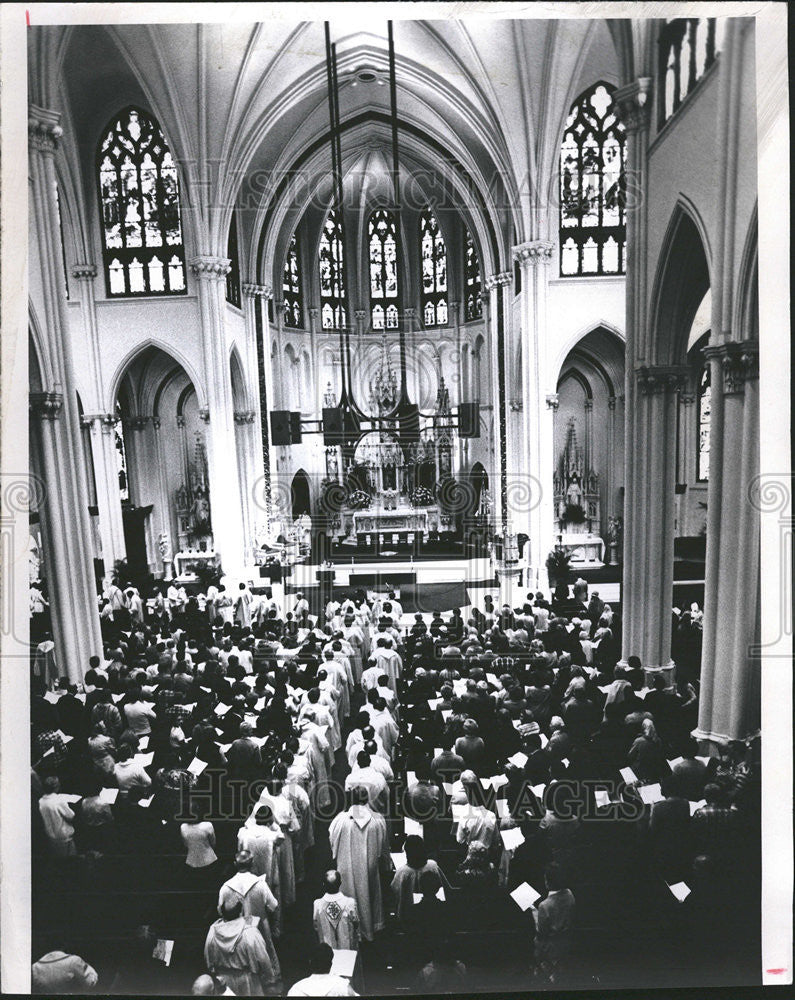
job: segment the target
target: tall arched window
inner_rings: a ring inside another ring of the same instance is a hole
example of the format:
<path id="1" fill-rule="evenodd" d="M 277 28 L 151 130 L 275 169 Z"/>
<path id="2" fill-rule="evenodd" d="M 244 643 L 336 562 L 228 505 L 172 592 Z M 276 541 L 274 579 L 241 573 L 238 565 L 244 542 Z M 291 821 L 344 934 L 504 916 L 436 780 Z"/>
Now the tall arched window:
<path id="1" fill-rule="evenodd" d="M 447 258 L 445 241 L 441 233 L 434 213 L 427 206 L 420 216 L 420 254 L 422 270 L 422 314 L 425 327 L 442 326 L 447 324 L 448 316 L 447 293 Z"/>
<path id="2" fill-rule="evenodd" d="M 284 322 L 286 326 L 294 328 L 301 328 L 303 323 L 302 284 L 301 280 L 300 253 L 297 232 L 292 235 L 285 260 L 282 285 L 283 297 Z"/>
<path id="3" fill-rule="evenodd" d="M 228 236 L 227 249 L 227 256 L 230 261 L 230 270 L 226 277 L 226 300 L 240 309 L 241 302 L 239 258 L 236 218 L 233 212 Z"/>
<path id="4" fill-rule="evenodd" d="M 394 214 L 388 210 L 378 209 L 371 213 L 368 228 L 369 236 L 370 296 L 372 329 L 397 329 L 400 308 L 396 224 Z"/>
<path id="5" fill-rule="evenodd" d="M 127 108 L 116 117 L 101 142 L 98 153 L 98 174 L 103 233 L 103 253 L 108 297 L 145 295 L 182 294 L 186 292 L 184 251 L 180 215 L 178 174 L 168 146 L 156 120 L 137 108 Z"/>
<path id="6" fill-rule="evenodd" d="M 701 373 L 698 390 L 698 430 L 697 453 L 697 480 L 702 481 L 708 481 L 709 475 L 710 431 L 711 415 L 711 400 L 710 367 L 708 361 L 704 366 Z"/>
<path id="7" fill-rule="evenodd" d="M 725 24 L 725 18 L 677 18 L 667 21 L 661 32 L 659 42 L 660 59 L 659 68 L 660 87 L 659 116 L 660 127 L 677 111 L 681 103 L 713 63 L 720 51 Z"/>
<path id="8" fill-rule="evenodd" d="M 321 301 L 321 323 L 323 329 L 341 329 L 346 323 L 344 272 L 343 234 L 341 222 L 338 220 L 336 211 L 332 209 L 327 216 L 320 242 L 319 255 Z"/>
<path id="9" fill-rule="evenodd" d="M 609 275 L 623 274 L 625 270 L 626 236 L 625 213 L 625 129 L 611 110 L 612 87 L 601 82 L 587 89 L 573 104 L 566 123 L 560 156 L 560 267 L 562 276 Z"/>
<path id="10" fill-rule="evenodd" d="M 465 312 L 466 322 L 482 318 L 481 283 L 481 275 L 479 257 L 471 234 L 467 229 L 465 239 L 465 246 L 464 267 L 466 300 L 465 305 Z"/>

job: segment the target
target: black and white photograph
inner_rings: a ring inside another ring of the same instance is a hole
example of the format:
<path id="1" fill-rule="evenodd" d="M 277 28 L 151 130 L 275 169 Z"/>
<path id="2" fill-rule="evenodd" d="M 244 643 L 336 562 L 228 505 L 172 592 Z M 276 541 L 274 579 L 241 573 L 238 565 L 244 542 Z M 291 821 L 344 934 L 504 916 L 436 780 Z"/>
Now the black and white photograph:
<path id="1" fill-rule="evenodd" d="M 786 3 L 712 3 L 6 4 L 2 13 L 2 625 L 0 667 L 0 967 L 3 991 L 85 995 L 290 997 L 516 993 L 784 986 L 792 983 L 792 479 L 790 469 L 789 153 Z"/>

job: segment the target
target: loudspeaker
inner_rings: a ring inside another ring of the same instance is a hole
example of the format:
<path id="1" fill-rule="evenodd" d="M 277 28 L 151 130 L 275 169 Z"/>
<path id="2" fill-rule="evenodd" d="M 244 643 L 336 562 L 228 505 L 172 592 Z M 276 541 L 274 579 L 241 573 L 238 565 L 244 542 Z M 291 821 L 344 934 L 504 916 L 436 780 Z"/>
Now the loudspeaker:
<path id="1" fill-rule="evenodd" d="M 289 415 L 290 444 L 300 444 L 302 441 L 301 418 L 301 413 L 299 412 L 291 411 Z"/>
<path id="2" fill-rule="evenodd" d="M 322 409 L 322 417 L 323 439 L 325 446 L 338 445 L 342 444 L 343 437 L 342 414 L 340 407 L 327 407 Z"/>
<path id="3" fill-rule="evenodd" d="M 290 411 L 274 410 L 270 414 L 271 443 L 274 445 L 287 445 L 292 444 L 290 430 Z"/>
<path id="4" fill-rule="evenodd" d="M 419 441 L 420 435 L 419 410 L 417 404 L 408 404 L 399 416 L 399 437 L 402 443 L 410 443 Z"/>
<path id="5" fill-rule="evenodd" d="M 458 409 L 458 430 L 460 438 L 480 438 L 479 402 L 467 402 L 465 403 L 460 403 Z"/>

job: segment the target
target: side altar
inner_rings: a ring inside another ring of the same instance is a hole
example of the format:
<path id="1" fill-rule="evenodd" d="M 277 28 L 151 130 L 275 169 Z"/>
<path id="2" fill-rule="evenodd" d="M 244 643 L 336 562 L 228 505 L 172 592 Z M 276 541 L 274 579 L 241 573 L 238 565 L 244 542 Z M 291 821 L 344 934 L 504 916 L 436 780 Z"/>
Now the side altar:
<path id="1" fill-rule="evenodd" d="M 604 542 L 600 535 L 600 499 L 598 474 L 585 461 L 577 440 L 574 417 L 568 423 L 566 443 L 553 476 L 554 505 L 556 520 L 557 544 L 569 553 L 572 564 L 596 568 L 604 565 Z"/>

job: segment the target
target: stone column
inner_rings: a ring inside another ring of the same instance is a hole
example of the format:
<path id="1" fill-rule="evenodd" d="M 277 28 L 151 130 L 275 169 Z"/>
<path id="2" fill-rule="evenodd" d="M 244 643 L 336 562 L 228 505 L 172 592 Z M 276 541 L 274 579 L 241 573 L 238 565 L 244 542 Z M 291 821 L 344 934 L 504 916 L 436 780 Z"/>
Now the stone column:
<path id="1" fill-rule="evenodd" d="M 256 414 L 252 411 L 234 411 L 235 435 L 235 442 L 240 483 L 241 508 L 244 532 L 244 561 L 247 566 L 254 563 L 254 548 L 253 543 L 256 512 L 252 509 L 254 489 L 250 479 L 252 468 L 254 451 L 253 444 L 253 434 Z"/>
<path id="2" fill-rule="evenodd" d="M 710 461 L 708 509 L 717 508 L 719 530 L 708 537 L 707 556 L 715 575 L 707 574 L 712 585 L 705 595 L 699 719 L 696 738 L 716 742 L 743 738 L 758 732 L 760 720 L 760 652 L 759 648 L 760 562 L 760 499 L 753 490 L 758 487 L 759 443 L 758 344 L 753 340 L 708 347 L 705 352 L 711 364 L 712 414 L 717 400 L 721 416 L 717 425 L 710 423 L 710 459 L 714 447 L 723 457 L 716 470 Z"/>
<path id="3" fill-rule="evenodd" d="M 269 411 L 273 406 L 273 378 L 270 349 L 270 336 L 267 303 L 272 296 L 271 287 L 249 282 L 242 285 L 247 342 L 251 345 L 252 371 L 257 371 L 256 390 L 252 394 L 254 419 L 251 425 L 251 442 L 249 474 L 250 534 L 264 531 L 271 512 L 271 469 Z"/>
<path id="4" fill-rule="evenodd" d="M 158 543 L 158 556 L 160 556 L 159 539 L 161 534 L 166 534 L 169 544 L 169 549 L 173 555 L 177 539 L 172 521 L 171 498 L 166 476 L 166 464 L 163 437 L 161 431 L 162 423 L 159 417 L 153 415 L 152 424 L 154 436 L 157 471 L 159 503 L 156 508 Z M 163 571 L 167 578 L 169 565 L 160 557 L 160 561 L 163 565 Z"/>
<path id="5" fill-rule="evenodd" d="M 507 271 L 488 276 L 483 283 L 489 295 L 487 314 L 487 322 L 491 337 L 492 396 L 494 411 L 495 469 L 495 484 L 492 491 L 496 532 L 505 534 L 510 518 L 508 495 L 507 418 L 507 392 L 504 288 L 512 283 L 511 271 Z"/>
<path id="6" fill-rule="evenodd" d="M 616 397 L 610 396 L 607 401 L 608 407 L 607 442 L 607 456 L 606 481 L 605 487 L 606 507 L 603 518 L 605 522 L 614 514 L 615 506 L 615 477 L 614 473 L 615 453 Z"/>
<path id="7" fill-rule="evenodd" d="M 553 256 L 554 243 L 542 240 L 534 240 L 513 247 L 513 257 L 522 269 L 521 314 L 522 362 L 522 392 L 524 400 L 523 439 L 524 474 L 526 478 L 527 501 L 523 515 L 524 528 L 529 536 L 528 569 L 528 588 L 539 588 L 545 580 L 546 557 L 554 544 L 553 470 L 554 466 L 553 410 L 545 405 L 547 395 L 555 393 L 554 376 L 548 369 L 547 345 L 549 337 L 547 318 L 547 294 L 550 264 Z"/>
<path id="8" fill-rule="evenodd" d="M 109 578 L 112 574 L 115 562 L 126 558 L 126 550 L 116 454 L 115 429 L 117 420 L 114 413 L 83 414 L 82 423 L 90 429 L 90 443 L 96 488 L 100 535 L 105 576 Z"/>
<path id="9" fill-rule="evenodd" d="M 622 515 L 624 546 L 622 585 L 622 662 L 630 655 L 642 655 L 642 648 L 648 637 L 643 602 L 644 576 L 651 569 L 639 554 L 647 527 L 644 522 L 647 512 L 641 510 L 637 495 L 643 491 L 645 480 L 640 466 L 646 449 L 643 425 L 636 402 L 638 391 L 635 368 L 647 361 L 648 321 L 647 317 L 648 171 L 648 153 L 652 79 L 643 76 L 613 92 L 613 109 L 626 127 L 626 172 L 633 185 L 633 196 L 627 201 L 626 216 L 628 249 L 625 286 L 626 300 L 624 477 L 625 501 Z M 662 644 L 670 650 L 670 613 L 667 617 L 668 642 Z M 659 518 L 659 508 L 653 517 Z"/>
<path id="10" fill-rule="evenodd" d="M 643 445 L 634 488 L 629 504 L 637 520 L 637 530 L 631 546 L 625 546 L 624 561 L 631 561 L 633 586 L 623 594 L 623 617 L 634 625 L 631 640 L 625 638 L 624 657 L 634 654 L 641 657 L 649 687 L 658 673 L 662 672 L 668 686 L 672 686 L 674 666 L 671 656 L 671 615 L 672 611 L 676 459 L 675 424 L 679 389 L 686 384 L 687 372 L 686 366 L 640 366 L 635 373 L 635 416 L 638 436 Z"/>
<path id="11" fill-rule="evenodd" d="M 233 398 L 227 336 L 224 324 L 225 308 L 225 279 L 230 267 L 229 259 L 201 254 L 190 260 L 190 267 L 196 278 L 201 316 L 208 426 L 206 435 L 212 532 L 214 547 L 225 573 L 234 575 L 242 569 L 244 558 L 244 536 L 236 452 L 234 441 Z"/>
<path id="12" fill-rule="evenodd" d="M 38 446 L 32 458 L 35 471 L 45 484 L 44 501 L 40 508 L 42 534 L 53 638 L 59 672 L 77 684 L 81 681 L 92 655 L 101 655 L 102 648 L 93 565 L 93 546 L 86 507 L 87 497 L 81 493 L 75 494 L 69 465 L 73 435 L 66 422 L 68 413 L 63 395 L 57 392 L 31 394 L 30 401 L 34 433 Z"/>
<path id="13" fill-rule="evenodd" d="M 70 333 L 63 292 L 62 245 L 56 202 L 55 151 L 62 132 L 58 113 L 29 105 L 29 212 L 42 252 L 39 260 L 42 282 L 42 334 L 46 337 L 52 365 L 54 384 L 37 405 L 41 417 L 40 434 L 42 461 L 41 475 L 47 491 L 44 504 L 48 521 L 49 572 L 55 643 L 61 669 L 73 680 L 79 680 L 88 665 L 88 657 L 102 652 L 94 575 L 92 537 L 87 506 L 88 492 L 82 449 Z"/>

